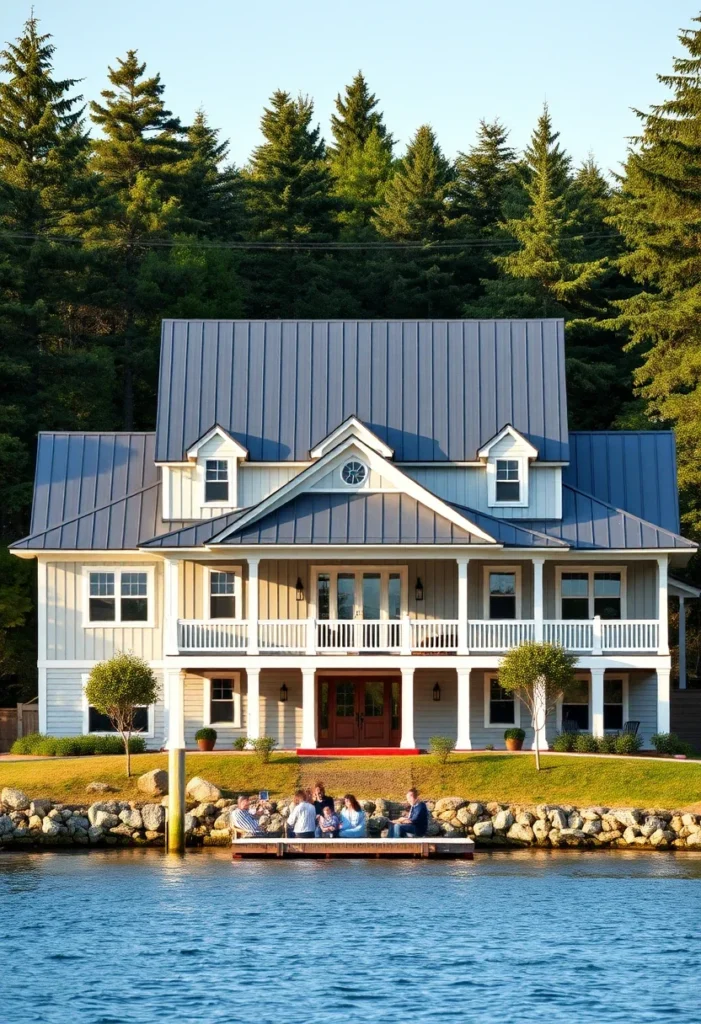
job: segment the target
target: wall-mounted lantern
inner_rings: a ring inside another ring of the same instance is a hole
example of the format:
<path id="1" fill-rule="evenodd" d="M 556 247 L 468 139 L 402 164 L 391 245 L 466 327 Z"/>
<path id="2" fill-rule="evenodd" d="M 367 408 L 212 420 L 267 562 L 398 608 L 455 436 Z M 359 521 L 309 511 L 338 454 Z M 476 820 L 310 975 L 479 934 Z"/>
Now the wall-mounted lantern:
<path id="1" fill-rule="evenodd" d="M 296 598 L 297 602 L 302 602 L 304 599 L 304 586 L 301 577 L 298 577 L 296 583 Z"/>
<path id="2" fill-rule="evenodd" d="M 421 578 L 417 577 L 416 581 L 415 590 L 415 597 L 416 601 L 423 601 L 424 597 L 424 591 L 423 584 Z"/>
<path id="3" fill-rule="evenodd" d="M 288 687 L 284 682 L 280 688 L 279 699 L 281 703 L 286 703 L 288 700 Z"/>
<path id="4" fill-rule="evenodd" d="M 433 688 L 433 701 L 438 702 L 441 700 L 441 690 L 440 686 L 438 682 L 436 682 Z"/>

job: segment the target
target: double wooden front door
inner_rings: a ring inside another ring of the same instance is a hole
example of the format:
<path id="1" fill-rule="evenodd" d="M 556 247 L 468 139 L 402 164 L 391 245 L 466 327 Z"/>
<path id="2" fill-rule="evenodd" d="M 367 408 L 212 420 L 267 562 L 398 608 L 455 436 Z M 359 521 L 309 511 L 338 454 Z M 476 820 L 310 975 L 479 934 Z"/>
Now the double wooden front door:
<path id="1" fill-rule="evenodd" d="M 338 676 L 319 679 L 319 723 L 320 745 L 342 747 L 371 747 L 398 746 L 400 741 L 400 702 L 401 688 L 399 679 L 385 678 L 360 678 Z"/>

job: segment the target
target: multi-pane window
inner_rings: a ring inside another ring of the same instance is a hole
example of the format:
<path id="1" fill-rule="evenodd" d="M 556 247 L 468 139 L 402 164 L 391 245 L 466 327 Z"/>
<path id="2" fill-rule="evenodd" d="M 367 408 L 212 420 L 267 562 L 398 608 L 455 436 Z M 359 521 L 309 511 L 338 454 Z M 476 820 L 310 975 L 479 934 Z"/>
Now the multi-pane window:
<path id="1" fill-rule="evenodd" d="M 583 620 L 598 616 L 604 619 L 620 619 L 622 611 L 622 575 L 620 571 L 595 571 L 591 569 L 577 572 L 562 572 L 561 577 L 561 596 L 562 618 L 570 620 Z"/>
<path id="2" fill-rule="evenodd" d="M 573 686 L 569 689 L 566 702 L 562 704 L 562 719 L 563 729 L 575 729 L 586 732 L 589 728 L 589 687 L 588 680 L 576 680 Z"/>
<path id="3" fill-rule="evenodd" d="M 235 720 L 234 697 L 234 680 L 230 678 L 211 679 L 210 723 L 217 724 L 233 724 Z"/>
<path id="4" fill-rule="evenodd" d="M 519 459 L 497 459 L 495 470 L 495 497 L 497 502 L 519 502 L 521 498 L 520 467 Z"/>
<path id="5" fill-rule="evenodd" d="M 568 620 L 584 620 L 589 618 L 589 577 L 587 573 L 568 573 L 562 573 L 561 584 L 562 610 L 562 618 Z"/>
<path id="6" fill-rule="evenodd" d="M 506 691 L 499 683 L 498 678 L 491 678 L 489 684 L 489 725 L 514 725 L 516 712 L 514 695 Z"/>
<path id="7" fill-rule="evenodd" d="M 229 468 L 227 460 L 209 459 L 205 463 L 205 502 L 220 502 L 227 505 L 229 499 Z"/>
<path id="8" fill-rule="evenodd" d="M 90 571 L 88 581 L 88 610 L 90 623 L 146 623 L 149 619 L 148 573 L 143 571 Z"/>
<path id="9" fill-rule="evenodd" d="M 236 573 L 231 571 L 210 570 L 210 576 L 209 611 L 211 619 L 232 619 L 236 617 Z"/>
<path id="10" fill-rule="evenodd" d="M 621 619 L 621 574 L 617 572 L 595 572 L 594 577 L 594 615 L 598 615 L 603 619 Z"/>
<path id="11" fill-rule="evenodd" d="M 604 730 L 622 730 L 624 722 L 623 695 L 623 679 L 610 679 L 604 678 Z"/>
<path id="12" fill-rule="evenodd" d="M 91 733 L 113 733 L 117 731 L 108 716 L 99 712 L 94 707 L 90 706 L 88 710 L 88 731 Z M 135 708 L 133 719 L 133 732 L 148 732 L 148 709 L 145 705 Z"/>
<path id="13" fill-rule="evenodd" d="M 517 614 L 516 607 L 516 574 L 512 572 L 489 572 L 489 619 L 515 619 Z"/>

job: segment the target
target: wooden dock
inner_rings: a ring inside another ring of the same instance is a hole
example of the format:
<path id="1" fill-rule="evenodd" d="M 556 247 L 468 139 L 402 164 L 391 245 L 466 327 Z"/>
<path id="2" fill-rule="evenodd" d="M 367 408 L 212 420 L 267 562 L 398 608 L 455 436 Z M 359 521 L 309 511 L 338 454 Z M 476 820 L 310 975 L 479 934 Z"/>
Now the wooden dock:
<path id="1" fill-rule="evenodd" d="M 234 860 L 246 858 L 367 858 L 473 859 L 474 854 L 474 842 L 467 838 L 408 838 L 396 839 L 376 838 L 354 839 L 300 839 L 264 837 L 236 838 L 232 843 L 232 856 Z"/>

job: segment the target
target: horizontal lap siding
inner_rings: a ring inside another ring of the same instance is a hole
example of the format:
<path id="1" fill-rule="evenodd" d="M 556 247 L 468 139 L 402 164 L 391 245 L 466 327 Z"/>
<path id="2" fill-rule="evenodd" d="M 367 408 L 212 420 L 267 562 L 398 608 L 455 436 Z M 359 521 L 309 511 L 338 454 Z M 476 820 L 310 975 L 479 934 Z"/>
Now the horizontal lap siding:
<path id="1" fill-rule="evenodd" d="M 656 673 L 631 672 L 629 678 L 629 697 L 628 710 L 629 720 L 640 721 L 639 735 L 643 738 L 643 745 L 646 749 L 651 747 L 651 736 L 657 732 L 657 678 Z"/>
<path id="2" fill-rule="evenodd" d="M 156 562 L 154 574 L 155 595 L 148 596 L 155 601 L 154 616 L 155 628 L 114 627 L 84 628 L 83 623 L 83 608 L 84 582 L 82 574 L 84 563 L 47 563 L 47 658 L 53 660 L 102 660 L 111 656 L 118 650 L 132 651 L 148 661 L 159 660 L 162 656 L 162 629 L 163 606 L 162 565 Z M 136 569 L 149 567 L 145 562 L 133 563 Z M 91 568 L 99 571 L 101 563 L 90 563 Z M 125 566 L 131 567 L 132 563 L 124 562 Z M 116 561 L 104 564 L 120 564 Z"/>
<path id="3" fill-rule="evenodd" d="M 272 735 L 277 740 L 279 748 L 286 749 L 298 747 L 301 743 L 302 721 L 302 686 L 300 670 L 269 670 L 260 672 L 260 735 Z M 204 725 L 204 677 L 190 673 L 186 675 L 184 686 L 185 721 L 185 738 L 187 748 L 196 747 L 195 733 Z M 241 670 L 242 724 L 240 728 L 217 725 L 217 749 L 232 749 L 234 739 L 248 735 L 248 704 L 246 672 Z M 280 686 L 284 683 L 288 686 L 288 702 L 282 703 L 279 699 Z"/>
<path id="4" fill-rule="evenodd" d="M 55 736 L 74 736 L 83 734 L 83 677 L 90 671 L 86 669 L 49 669 L 47 673 L 47 734 Z M 162 673 L 155 671 L 159 689 L 159 697 L 154 708 L 154 736 L 145 738 L 148 749 L 159 749 L 164 741 L 164 727 L 163 684 Z"/>

